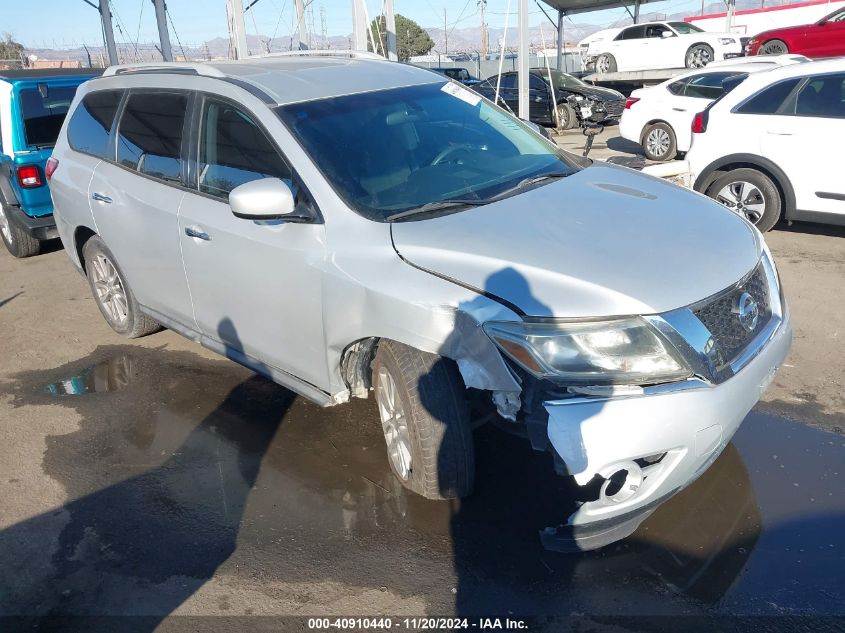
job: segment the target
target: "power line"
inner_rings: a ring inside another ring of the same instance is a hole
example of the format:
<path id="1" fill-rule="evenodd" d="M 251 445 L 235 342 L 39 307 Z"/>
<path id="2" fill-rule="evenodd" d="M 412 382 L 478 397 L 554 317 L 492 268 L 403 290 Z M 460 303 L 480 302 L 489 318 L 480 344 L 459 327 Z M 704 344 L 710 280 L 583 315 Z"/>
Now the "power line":
<path id="1" fill-rule="evenodd" d="M 176 29 L 171 15 L 169 11 L 165 5 L 165 12 L 167 16 L 175 36 L 180 49 L 182 52 L 183 59 L 188 60 Z"/>

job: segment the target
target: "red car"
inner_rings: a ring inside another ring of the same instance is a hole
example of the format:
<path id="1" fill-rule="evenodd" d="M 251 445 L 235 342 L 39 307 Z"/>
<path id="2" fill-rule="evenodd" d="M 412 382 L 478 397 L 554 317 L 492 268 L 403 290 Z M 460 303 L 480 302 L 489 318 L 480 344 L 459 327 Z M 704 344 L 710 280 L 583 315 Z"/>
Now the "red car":
<path id="1" fill-rule="evenodd" d="M 746 50 L 746 55 L 758 55 L 791 53 L 802 54 L 812 58 L 832 57 L 845 55 L 845 9 L 841 8 L 826 16 L 814 24 L 775 29 L 763 32 L 753 37 L 747 45 Z"/>

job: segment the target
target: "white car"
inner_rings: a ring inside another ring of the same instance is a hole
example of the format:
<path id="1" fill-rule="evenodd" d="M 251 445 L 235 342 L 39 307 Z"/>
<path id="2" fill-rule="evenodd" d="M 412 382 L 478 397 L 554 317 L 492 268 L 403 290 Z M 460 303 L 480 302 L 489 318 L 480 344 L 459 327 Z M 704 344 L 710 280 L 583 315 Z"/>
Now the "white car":
<path id="1" fill-rule="evenodd" d="M 590 46 L 590 54 L 595 56 L 595 70 L 599 73 L 623 71 L 677 68 L 702 68 L 711 62 L 743 56 L 743 48 L 739 34 L 706 32 L 691 23 L 671 21 L 636 24 L 622 29 L 615 37 L 601 40 Z"/>
<path id="2" fill-rule="evenodd" d="M 840 58 L 788 66 L 750 75 L 736 87 L 694 117 L 692 128 L 693 142 L 687 157 L 695 189 L 715 199 L 752 222 L 762 231 L 770 230 L 780 218 L 845 225 L 845 182 L 840 142 L 845 136 L 845 59 Z"/>
<path id="3" fill-rule="evenodd" d="M 692 138 L 691 125 L 694 115 L 704 109 L 709 103 L 723 94 L 722 82 L 728 79 L 805 60 L 803 56 L 778 56 L 746 58 L 731 60 L 735 63 L 716 62 L 703 69 L 688 72 L 674 77 L 658 85 L 634 90 L 626 102 L 619 126 L 619 132 L 622 137 L 641 145 L 647 158 L 653 161 L 668 161 L 689 150 Z"/>

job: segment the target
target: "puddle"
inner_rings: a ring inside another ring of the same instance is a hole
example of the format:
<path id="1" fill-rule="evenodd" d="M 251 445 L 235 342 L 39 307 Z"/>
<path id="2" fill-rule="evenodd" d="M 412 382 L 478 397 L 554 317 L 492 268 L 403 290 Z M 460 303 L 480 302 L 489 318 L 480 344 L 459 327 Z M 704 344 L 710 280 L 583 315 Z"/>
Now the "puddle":
<path id="1" fill-rule="evenodd" d="M 48 393 L 55 396 L 78 395 L 120 391 L 128 387 L 132 379 L 132 357 L 127 355 L 119 355 L 86 368 L 73 376 L 59 380 L 50 384 L 45 388 Z"/>
<path id="2" fill-rule="evenodd" d="M 463 501 L 433 502 L 405 492 L 389 469 L 373 399 L 323 410 L 228 362 L 206 360 L 190 353 L 117 347 L 105 348 L 70 368 L 21 376 L 12 394 L 14 405 L 58 402 L 43 391 L 44 383 L 68 384 L 56 376 L 76 375 L 64 393 L 91 393 L 133 387 L 108 398 L 67 398 L 58 400 L 79 414 L 79 431 L 48 437 L 43 469 L 67 490 L 66 520 L 56 524 L 53 513 L 37 516 L 0 532 L 0 593 L 42 612 L 59 604 L 64 612 L 85 611 L 94 601 L 105 614 L 137 599 L 149 613 L 169 613 L 216 576 L 232 586 L 270 587 L 265 612 L 281 602 L 309 605 L 301 587 L 325 581 L 357 597 L 363 589 L 381 589 L 422 602 L 430 613 L 605 614 L 699 613 L 736 614 L 845 614 L 845 498 L 842 494 L 845 438 L 752 411 L 733 441 L 701 479 L 656 510 L 630 538 L 595 552 L 567 555 L 544 551 L 537 535 L 544 526 L 557 524 L 571 512 L 573 501 L 565 480 L 554 475 L 550 457 L 488 425 L 476 431 L 477 492 Z M 55 545 L 42 576 L 24 572 L 30 564 L 20 549 L 34 540 Z M 165 593 L 155 588 L 178 576 Z"/>

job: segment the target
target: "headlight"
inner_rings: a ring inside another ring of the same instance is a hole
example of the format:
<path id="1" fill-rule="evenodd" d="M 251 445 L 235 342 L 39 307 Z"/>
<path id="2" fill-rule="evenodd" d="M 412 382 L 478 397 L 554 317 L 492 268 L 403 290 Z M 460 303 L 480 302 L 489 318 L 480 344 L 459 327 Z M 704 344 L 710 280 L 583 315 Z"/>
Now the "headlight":
<path id="1" fill-rule="evenodd" d="M 732 38 L 719 38 L 718 40 L 720 44 L 724 45 L 735 44 L 736 40 Z"/>
<path id="2" fill-rule="evenodd" d="M 559 322 L 548 321 L 530 322 L 487 322 L 483 327 L 485 331 L 505 354 L 536 377 L 555 378 L 577 385 L 648 384 L 682 379 L 691 376 L 691 371 L 669 342 L 640 317 L 599 321 Z"/>

